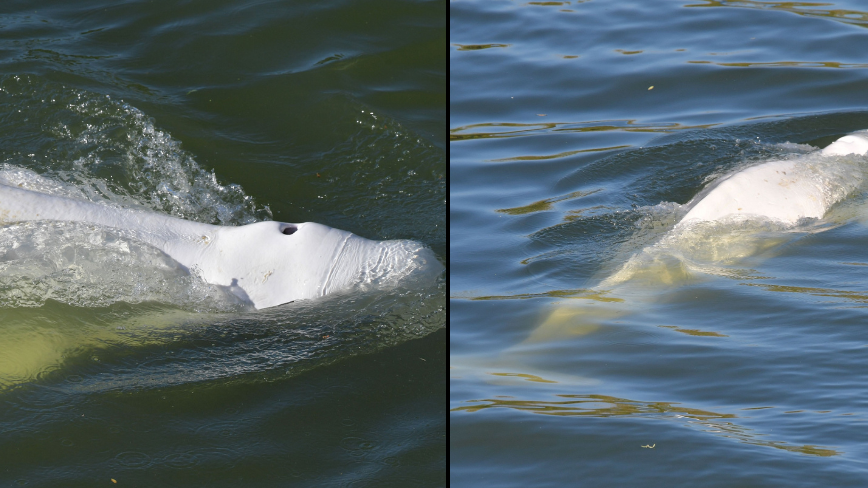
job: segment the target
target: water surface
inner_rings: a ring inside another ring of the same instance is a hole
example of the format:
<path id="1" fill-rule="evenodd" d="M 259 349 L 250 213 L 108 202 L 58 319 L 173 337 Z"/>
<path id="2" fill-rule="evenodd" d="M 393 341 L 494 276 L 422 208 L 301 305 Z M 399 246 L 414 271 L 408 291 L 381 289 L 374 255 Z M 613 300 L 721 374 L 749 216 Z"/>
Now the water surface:
<path id="1" fill-rule="evenodd" d="M 255 311 L 192 275 L 161 253 L 109 229 L 73 223 L 35 222 L 0 227 L 0 486 L 93 486 L 100 483 L 133 486 L 333 486 L 442 485 L 445 481 L 444 280 L 420 289 L 373 290 Z M 323 223 L 373 239 L 413 239 L 445 254 L 445 8 L 436 2 L 122 2 L 93 0 L 84 2 L 5 2 L 0 8 L 0 182 L 127 208 L 140 208 L 216 225 L 240 225 L 262 220 Z"/>
<path id="2" fill-rule="evenodd" d="M 458 1 L 450 3 L 450 480 L 458 486 L 561 486 L 578 484 L 664 486 L 862 486 L 868 477 L 864 431 L 868 398 L 863 387 L 868 354 L 865 271 L 867 158 L 829 160 L 828 168 L 848 191 L 824 218 L 787 228 L 764 222 L 718 226 L 685 233 L 673 229 L 687 202 L 717 177 L 766 160 L 807 157 L 846 133 L 868 128 L 868 73 L 861 47 L 868 39 L 868 13 L 856 2 L 803 3 L 691 1 L 591 2 Z"/>

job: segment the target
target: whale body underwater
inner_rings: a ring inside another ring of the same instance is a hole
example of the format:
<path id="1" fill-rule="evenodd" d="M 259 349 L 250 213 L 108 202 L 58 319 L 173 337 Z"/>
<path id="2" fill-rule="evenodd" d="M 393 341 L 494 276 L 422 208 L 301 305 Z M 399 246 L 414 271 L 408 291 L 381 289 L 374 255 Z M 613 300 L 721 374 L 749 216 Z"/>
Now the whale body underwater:
<path id="1" fill-rule="evenodd" d="M 868 131 L 860 131 L 842 137 L 823 149 L 789 159 L 773 160 L 750 166 L 717 178 L 680 208 L 681 218 L 651 244 L 641 248 L 591 287 L 575 297 L 589 299 L 592 307 L 578 305 L 587 300 L 558 301 L 523 343 L 549 341 L 561 337 L 587 333 L 599 326 L 601 320 L 620 316 L 641 305 L 641 297 L 663 291 L 661 284 L 674 284 L 691 278 L 694 272 L 728 275 L 725 263 L 735 263 L 788 239 L 788 231 L 821 231 L 831 227 L 820 222 L 833 206 L 848 197 L 865 180 L 865 162 L 857 158 L 868 154 Z M 770 235 L 764 231 L 776 228 Z"/>
<path id="2" fill-rule="evenodd" d="M 420 243 L 409 240 L 373 241 L 349 232 L 310 222 L 297 224 L 267 221 L 240 226 L 219 226 L 189 221 L 149 211 L 116 207 L 0 184 L 0 226 L 26 221 L 47 220 L 89 223 L 115 229 L 126 235 L 157 248 L 182 266 L 208 283 L 220 286 L 258 309 L 268 308 L 289 302 L 348 291 L 362 285 L 385 286 L 400 283 L 433 283 L 444 269 L 431 250 Z"/>

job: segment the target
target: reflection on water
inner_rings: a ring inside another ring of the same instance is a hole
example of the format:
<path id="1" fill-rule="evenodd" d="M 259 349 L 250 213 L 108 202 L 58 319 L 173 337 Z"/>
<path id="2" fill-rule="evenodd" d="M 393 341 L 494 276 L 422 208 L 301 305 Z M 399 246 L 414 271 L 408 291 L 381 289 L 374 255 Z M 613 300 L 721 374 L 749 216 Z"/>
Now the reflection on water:
<path id="1" fill-rule="evenodd" d="M 782 68 L 786 67 L 807 68 L 830 68 L 853 69 L 863 69 L 868 67 L 867 63 L 849 63 L 833 62 L 811 61 L 791 61 L 769 62 L 716 62 L 704 60 L 692 60 L 686 62 L 693 64 L 711 64 L 723 67 L 767 68 Z"/>
<path id="2" fill-rule="evenodd" d="M 569 5 L 570 3 L 571 2 L 549 1 L 547 2 L 528 2 L 527 5 L 548 6 L 560 6 Z"/>
<path id="3" fill-rule="evenodd" d="M 674 402 L 645 402 L 603 395 L 556 394 L 561 400 L 552 401 L 542 400 L 520 400 L 500 398 L 465 401 L 472 404 L 451 409 L 452 412 L 475 413 L 497 408 L 503 408 L 537 414 L 564 417 L 594 417 L 603 418 L 623 416 L 636 416 L 654 419 L 680 422 L 708 433 L 737 440 L 746 444 L 769 447 L 791 452 L 824 457 L 840 455 L 844 453 L 836 450 L 814 445 L 793 445 L 783 441 L 767 440 L 762 438 L 768 435 L 740 425 L 734 420 L 741 417 L 734 414 L 716 412 L 686 407 Z"/>
<path id="4" fill-rule="evenodd" d="M 615 51 L 625 55 L 629 55 L 640 54 L 644 52 L 645 51 L 640 50 L 630 51 L 620 49 L 616 49 Z"/>
<path id="5" fill-rule="evenodd" d="M 819 288 L 795 286 L 779 285 L 759 283 L 742 283 L 742 285 L 758 287 L 771 292 L 779 292 L 805 294 L 814 296 L 836 298 L 861 304 L 868 303 L 868 293 L 861 291 L 853 291 L 824 288 Z"/>
<path id="6" fill-rule="evenodd" d="M 661 325 L 658 327 L 671 329 L 678 332 L 688 335 L 698 337 L 728 337 L 727 335 L 716 332 L 710 331 L 705 331 L 697 329 L 687 329 L 681 328 L 677 326 Z"/>
<path id="7" fill-rule="evenodd" d="M 567 132 L 584 133 L 620 131 L 625 132 L 638 132 L 661 133 L 711 127 L 718 124 L 686 125 L 679 123 L 644 123 L 633 119 L 609 121 L 601 126 L 602 121 L 559 123 L 477 123 L 450 129 L 450 141 L 457 141 L 479 139 L 493 139 L 526 136 L 549 132 Z M 595 149 L 600 152 L 609 148 Z M 483 133 L 482 129 L 487 129 Z"/>
<path id="8" fill-rule="evenodd" d="M 587 153 L 607 151 L 627 148 L 631 146 L 628 145 L 619 145 L 615 146 L 603 147 L 577 150 L 567 151 L 561 153 L 544 155 L 537 155 L 519 156 L 507 158 L 502 158 L 489 160 L 489 162 L 502 162 L 525 161 L 537 161 L 558 159 L 578 154 Z"/>
<path id="9" fill-rule="evenodd" d="M 459 51 L 473 51 L 486 49 L 499 47 L 504 48 L 510 46 L 507 44 L 470 44 L 466 45 L 458 44 L 454 44 L 452 45 L 457 46 Z"/>
<path id="10" fill-rule="evenodd" d="M 804 16 L 831 19 L 856 25 L 864 26 L 868 25 L 868 12 L 845 9 L 833 9 L 825 8 L 836 5 L 830 2 L 786 2 L 739 0 L 701 0 L 706 3 L 685 5 L 685 7 L 731 7 L 757 9 L 788 12 Z"/>
<path id="11" fill-rule="evenodd" d="M 491 372 L 490 375 L 502 377 L 514 377 L 523 379 L 528 381 L 540 383 L 558 383 L 555 381 L 546 379 L 536 375 L 521 373 Z"/>
<path id="12" fill-rule="evenodd" d="M 523 206 L 511 208 L 497 209 L 497 212 L 513 215 L 520 215 L 544 211 L 548 211 L 553 209 L 553 204 L 563 201 L 581 198 L 600 192 L 603 189 L 596 189 L 588 191 L 576 191 L 562 196 L 545 199 Z"/>
<path id="13" fill-rule="evenodd" d="M 474 296 L 457 294 L 450 297 L 452 299 L 485 300 L 518 300 L 540 298 L 565 298 L 584 299 L 602 302 L 612 302 L 619 303 L 625 301 L 621 298 L 606 296 L 611 291 L 605 290 L 575 289 L 570 290 L 553 290 L 537 293 L 528 293 L 512 295 L 496 296 Z"/>

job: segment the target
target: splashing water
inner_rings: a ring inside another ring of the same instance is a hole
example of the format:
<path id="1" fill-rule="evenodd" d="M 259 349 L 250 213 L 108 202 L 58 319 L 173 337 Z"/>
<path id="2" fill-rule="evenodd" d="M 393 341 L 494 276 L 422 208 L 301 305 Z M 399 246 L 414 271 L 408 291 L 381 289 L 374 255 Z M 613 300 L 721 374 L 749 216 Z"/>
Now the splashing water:
<path id="1" fill-rule="evenodd" d="M 270 209 L 258 206 L 238 185 L 219 183 L 213 171 L 206 171 L 166 133 L 156 128 L 153 120 L 136 108 L 108 98 L 52 85 L 48 90 L 26 76 L 0 77 L 0 108 L 10 110 L 2 125 L 21 124 L 32 131 L 35 138 L 23 141 L 6 140 L 3 169 L 4 180 L 18 184 L 32 182 L 36 190 L 104 203 L 109 202 L 125 206 L 139 206 L 185 219 L 221 225 L 240 225 L 273 218 Z M 20 106 L 34 107 L 23 114 Z M 43 179 L 34 179 L 34 174 L 42 175 Z"/>
<path id="2" fill-rule="evenodd" d="M 0 125 L 19 124 L 33 134 L 32 139 L 5 141 L 0 183 L 45 193 L 122 207 L 138 207 L 186 219 L 221 225 L 241 225 L 272 218 L 268 207 L 261 207 L 237 185 L 219 183 L 213 171 L 206 171 L 166 133 L 156 128 L 153 120 L 134 107 L 111 98 L 40 83 L 28 75 L 0 78 L 0 107 L 9 113 Z M 0 307 L 42 306 L 49 299 L 81 307 L 103 307 L 116 302 L 139 303 L 151 301 L 167 303 L 194 311 L 235 309 L 238 305 L 231 297 L 186 272 L 155 249 L 122 236 L 115 230 L 77 223 L 53 222 L 28 222 L 0 228 Z"/>
<path id="3" fill-rule="evenodd" d="M 444 279 L 427 289 L 372 291 L 303 303 L 292 303 L 263 312 L 252 312 L 231 295 L 187 272 L 163 253 L 116 230 L 86 223 L 39 221 L 0 226 L 0 334 L 4 339 L 4 353 L 0 358 L 0 391 L 35 380 L 62 382 L 65 387 L 87 390 L 167 385 L 269 372 L 273 378 L 425 335 L 445 324 Z M 269 208 L 256 203 L 239 185 L 220 183 L 213 171 L 206 171 L 144 112 L 110 97 L 67 88 L 32 75 L 0 76 L 0 184 L 121 207 L 144 209 L 196 221 L 220 225 L 242 225 L 273 218 Z M 183 360 L 171 352 L 178 344 L 183 345 Z M 84 379 L 73 383 L 65 381 L 70 374 Z M 112 380 L 98 374 L 109 368 Z"/>

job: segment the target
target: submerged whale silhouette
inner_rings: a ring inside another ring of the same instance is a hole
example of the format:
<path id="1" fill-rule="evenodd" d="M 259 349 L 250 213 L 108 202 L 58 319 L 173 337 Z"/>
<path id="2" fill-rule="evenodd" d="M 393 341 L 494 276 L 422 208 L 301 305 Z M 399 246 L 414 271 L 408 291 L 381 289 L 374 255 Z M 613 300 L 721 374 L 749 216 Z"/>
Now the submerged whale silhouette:
<path id="1" fill-rule="evenodd" d="M 347 290 L 360 285 L 386 285 L 405 279 L 433 281 L 444 269 L 431 250 L 418 242 L 406 240 L 372 241 L 342 230 L 315 223 L 296 224 L 268 221 L 234 227 L 203 224 L 143 210 L 133 210 L 57 196 L 0 184 L 0 226 L 22 221 L 45 220 L 86 222 L 117 229 L 126 235 L 156 247 L 206 282 L 221 286 L 259 309 Z"/>
<path id="2" fill-rule="evenodd" d="M 854 173 L 827 171 L 861 165 L 859 161 L 846 159 L 848 155 L 865 156 L 868 152 L 868 131 L 860 131 L 842 137 L 820 151 L 785 160 L 773 160 L 739 170 L 715 180 L 684 206 L 686 213 L 672 228 L 655 242 L 635 253 L 612 274 L 601 280 L 585 297 L 600 305 L 592 308 L 556 305 L 524 342 L 548 341 L 557 337 L 588 333 L 598 327 L 598 320 L 624 315 L 631 305 L 617 295 L 635 297 L 634 288 L 623 288 L 630 283 L 654 287 L 662 283 L 671 284 L 688 276 L 685 266 L 704 272 L 716 270 L 716 264 L 734 262 L 768 248 L 784 240 L 782 235 L 767 237 L 763 223 L 771 223 L 779 229 L 795 229 L 805 219 L 822 219 L 831 207 L 851 194 L 861 183 L 865 169 Z"/>

